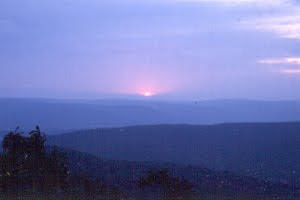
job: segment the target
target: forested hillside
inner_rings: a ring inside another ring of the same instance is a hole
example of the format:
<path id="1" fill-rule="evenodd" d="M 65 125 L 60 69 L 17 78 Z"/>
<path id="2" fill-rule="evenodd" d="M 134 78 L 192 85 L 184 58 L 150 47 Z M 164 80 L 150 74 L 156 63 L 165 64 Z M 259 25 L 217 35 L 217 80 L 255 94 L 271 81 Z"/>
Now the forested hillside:
<path id="1" fill-rule="evenodd" d="M 46 138 L 37 126 L 36 130 L 32 131 L 28 134 L 16 132 L 11 132 L 5 136 L 2 143 L 3 151 L 0 155 L 0 198 L 7 199 L 90 199 L 116 200 L 127 199 L 159 199 L 163 200 L 184 199 L 209 199 L 213 198 L 224 199 L 232 198 L 239 199 L 264 199 L 285 198 L 294 199 L 300 196 L 295 188 L 287 184 L 274 183 L 245 176 L 238 176 L 232 173 L 210 170 L 206 168 L 187 165 L 179 165 L 161 162 L 146 162 L 120 161 L 103 159 L 81 152 L 51 146 L 45 147 Z"/>
<path id="2" fill-rule="evenodd" d="M 269 197 L 271 199 L 279 196 L 289 198 L 295 197 L 295 188 L 292 187 L 285 184 L 277 184 L 245 176 L 238 176 L 232 173 L 212 170 L 206 168 L 187 165 L 178 165 L 170 163 L 158 162 L 147 162 L 121 161 L 102 159 L 88 154 L 66 149 L 60 149 L 67 155 L 72 173 L 86 173 L 92 179 L 101 181 L 111 187 L 116 186 L 130 197 L 141 198 L 145 195 L 145 191 L 138 187 L 141 177 L 146 177 L 149 172 L 160 172 L 160 170 L 167 170 L 170 176 L 179 178 L 179 180 L 185 180 L 193 186 L 193 195 L 199 198 L 200 196 L 205 199 L 214 198 L 224 199 L 227 198 L 248 199 L 255 198 L 260 199 Z"/>
<path id="3" fill-rule="evenodd" d="M 294 185 L 299 185 L 299 166 L 298 162 L 300 159 L 298 143 L 299 139 L 300 123 L 245 123 L 243 124 L 226 124 L 206 126 L 174 125 L 141 126 L 118 128 L 107 128 L 79 131 L 61 135 L 48 137 L 49 144 L 78 150 L 83 152 L 87 152 L 99 157 L 104 158 L 120 160 L 145 161 L 166 161 L 174 163 L 189 164 L 207 167 L 211 169 L 226 170 L 240 174 L 277 182 L 288 183 Z"/>

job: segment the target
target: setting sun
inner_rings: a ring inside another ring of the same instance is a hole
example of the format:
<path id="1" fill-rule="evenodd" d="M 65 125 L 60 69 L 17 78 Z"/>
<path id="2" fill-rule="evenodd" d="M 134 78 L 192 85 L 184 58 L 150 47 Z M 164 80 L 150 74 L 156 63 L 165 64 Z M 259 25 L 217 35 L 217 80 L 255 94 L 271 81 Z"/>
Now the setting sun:
<path id="1" fill-rule="evenodd" d="M 154 95 L 150 92 L 145 92 L 143 95 L 143 96 L 148 97 L 152 96 Z"/>

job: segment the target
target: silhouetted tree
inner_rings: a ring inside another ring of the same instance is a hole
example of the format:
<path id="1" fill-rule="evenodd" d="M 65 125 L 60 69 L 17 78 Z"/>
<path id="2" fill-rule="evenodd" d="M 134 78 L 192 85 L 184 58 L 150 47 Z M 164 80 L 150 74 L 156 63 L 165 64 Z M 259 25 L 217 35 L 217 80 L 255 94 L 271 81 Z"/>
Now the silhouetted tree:
<path id="1" fill-rule="evenodd" d="M 45 192 L 55 189 L 56 190 L 62 190 L 65 184 L 68 174 L 66 163 L 66 159 L 60 154 L 59 154 L 54 150 L 47 156 L 45 145 L 46 137 L 40 130 L 41 129 L 37 126 L 35 130 L 31 131 L 27 137 L 18 131 L 17 128 L 15 132 L 11 132 L 5 136 L 2 142 L 3 151 L 3 155 L 0 156 L 1 161 L 0 176 L 1 188 L 3 192 L 12 192 L 14 193 L 22 191 Z"/>
<path id="2" fill-rule="evenodd" d="M 67 198 L 68 199 L 99 199 L 103 194 L 105 186 L 99 182 L 81 174 L 77 175 L 76 173 L 70 174 L 67 165 L 67 159 L 64 153 L 56 148 L 49 147 L 50 151 L 46 149 L 45 143 L 46 139 L 45 135 L 41 132 L 39 127 L 37 125 L 36 129 L 30 132 L 26 135 L 16 130 L 7 134 L 4 138 L 2 142 L 3 153 L 0 156 L 0 199 L 17 199 L 26 195 L 33 195 L 33 198 L 38 199 L 43 199 L 51 195 L 53 195 L 63 199 Z M 124 199 L 122 193 L 118 190 L 113 190 L 113 192 L 106 192 L 110 195 L 114 195 L 109 199 Z M 106 189 L 105 190 L 110 191 L 110 189 Z M 1 195 L 7 195 L 4 197 Z"/>
<path id="3" fill-rule="evenodd" d="M 152 188 L 157 189 L 161 191 L 161 195 L 163 199 L 188 199 L 192 198 L 192 193 L 193 185 L 187 181 L 185 180 L 181 180 L 178 178 L 169 175 L 169 173 L 167 169 L 162 169 L 164 170 L 154 171 L 150 171 L 146 176 L 141 178 L 139 184 L 140 188 Z M 157 191 L 155 192 L 156 194 L 154 195 L 157 195 Z"/>

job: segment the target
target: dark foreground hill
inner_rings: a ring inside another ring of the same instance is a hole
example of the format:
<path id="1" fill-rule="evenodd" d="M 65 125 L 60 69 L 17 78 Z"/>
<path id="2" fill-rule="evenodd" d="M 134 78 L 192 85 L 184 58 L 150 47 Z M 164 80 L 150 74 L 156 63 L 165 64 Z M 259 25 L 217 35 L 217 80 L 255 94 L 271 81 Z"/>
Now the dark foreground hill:
<path id="1" fill-rule="evenodd" d="M 2 143 L 3 151 L 0 155 L 0 199 L 94 199 L 112 200 L 131 199 L 155 199 L 160 200 L 193 199 L 296 199 L 300 196 L 296 188 L 288 184 L 274 183 L 269 181 L 265 181 L 250 177 L 237 175 L 229 172 L 222 172 L 201 167 L 196 167 L 189 165 L 182 165 L 159 162 L 150 162 L 118 161 L 103 159 L 88 154 L 62 148 L 46 147 L 45 144 L 46 138 L 37 125 L 36 129 L 27 134 L 16 132 L 11 132 L 5 136 Z"/>
<path id="2" fill-rule="evenodd" d="M 117 160 L 148 161 L 165 161 L 174 163 L 198 165 L 207 167 L 211 169 L 226 170 L 245 176 L 249 176 L 275 182 L 287 183 L 294 186 L 299 185 L 300 181 L 299 174 L 299 159 L 300 161 L 299 147 L 300 123 L 245 123 L 243 124 L 226 124 L 206 126 L 174 125 L 140 126 L 120 128 L 107 128 L 73 132 L 72 133 L 48 137 L 49 144 L 78 150 L 83 152 L 87 152 L 99 157 Z"/>
<path id="3" fill-rule="evenodd" d="M 157 162 L 147 162 L 121 161 L 102 159 L 92 155 L 72 150 L 54 147 L 48 147 L 46 151 L 58 150 L 59 154 L 63 155 L 67 158 L 68 174 L 69 174 L 67 191 L 63 192 L 58 191 L 54 192 L 41 193 L 35 192 L 22 192 L 11 194 L 0 194 L 0 199 L 21 199 L 25 200 L 40 199 L 73 199 L 91 199 L 108 200 L 151 199 L 164 200 L 183 199 L 196 200 L 201 199 L 205 200 L 218 199 L 223 200 L 227 199 L 248 200 L 256 199 L 258 200 L 289 199 L 291 200 L 298 199 L 299 193 L 296 189 L 286 184 L 274 183 L 245 176 L 239 176 L 229 172 L 216 171 L 201 167 L 197 167 L 189 165 L 178 165 L 169 163 Z M 167 182 L 168 186 L 159 184 L 147 188 L 141 187 L 141 180 L 145 180 L 151 173 L 158 177 L 161 172 L 167 172 L 167 176 L 173 180 L 178 180 L 180 184 L 188 184 L 190 189 L 183 190 L 187 195 L 182 197 L 182 193 L 178 193 L 181 198 L 173 198 L 171 194 L 177 192 L 172 190 L 174 182 Z M 168 191 L 167 195 L 160 191 Z"/>
<path id="4" fill-rule="evenodd" d="M 84 153 L 71 150 L 61 149 L 67 155 L 70 169 L 73 174 L 84 173 L 90 178 L 105 184 L 109 188 L 115 187 L 123 193 L 123 195 L 130 199 L 147 199 L 146 197 L 152 192 L 148 190 L 144 190 L 139 187 L 139 182 L 141 178 L 146 176 L 149 171 L 156 171 L 166 169 L 171 176 L 179 179 L 188 181 L 193 187 L 191 199 L 244 199 L 274 199 L 279 198 L 292 199 L 296 199 L 298 194 L 295 193 L 295 189 L 284 184 L 275 184 L 270 182 L 264 181 L 249 177 L 236 175 L 228 172 L 223 172 L 211 170 L 204 168 L 185 165 L 177 165 L 168 163 L 150 162 L 118 161 L 103 159 Z"/>
<path id="5" fill-rule="evenodd" d="M 237 100 L 228 100 L 177 102 L 148 101 L 142 100 L 109 100 L 87 101 L 71 101 L 36 99 L 0 99 L 0 130 L 13 130 L 18 126 L 25 129 L 30 129 L 38 124 L 45 130 L 51 130 L 51 134 L 56 130 L 84 129 L 98 127 L 107 127 L 126 126 L 150 124 L 180 124 L 184 123 L 191 124 L 208 124 L 236 122 L 275 122 L 300 121 L 300 101 L 259 101 Z"/>

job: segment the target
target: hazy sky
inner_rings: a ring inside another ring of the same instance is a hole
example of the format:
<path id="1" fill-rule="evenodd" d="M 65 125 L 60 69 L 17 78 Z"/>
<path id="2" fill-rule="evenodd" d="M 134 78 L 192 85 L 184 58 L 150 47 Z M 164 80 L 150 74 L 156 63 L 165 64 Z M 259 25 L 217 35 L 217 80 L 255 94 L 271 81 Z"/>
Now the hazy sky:
<path id="1" fill-rule="evenodd" d="M 104 94 L 142 94 L 146 92 L 171 98 L 191 99 L 198 98 L 220 98 L 281 99 L 300 99 L 300 1 L 284 0 L 89 0 L 0 0 L 0 97 L 17 97 L 85 98 L 100 97 Z"/>

